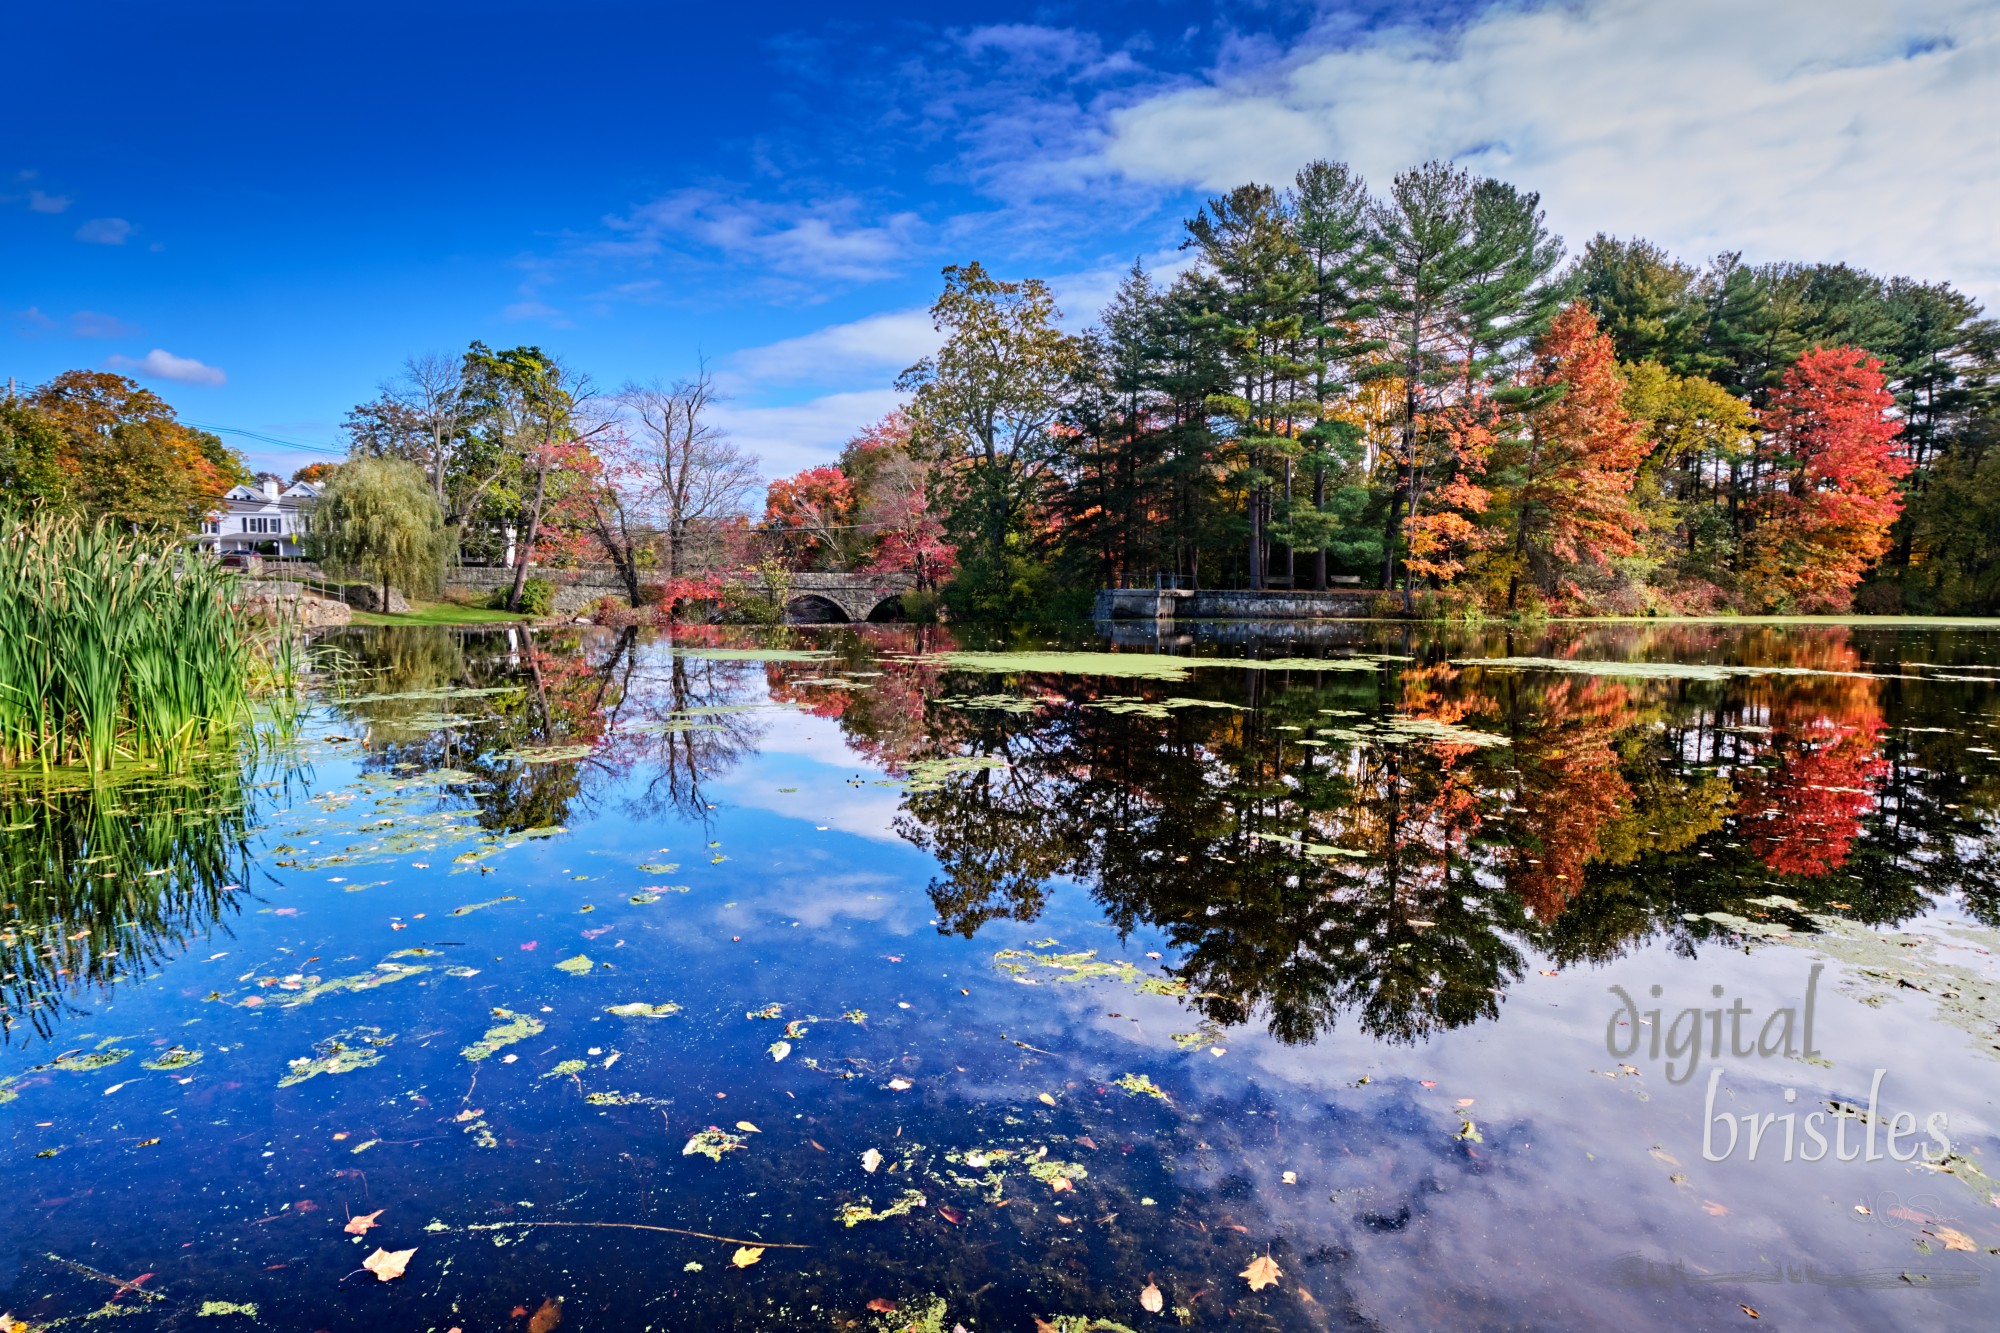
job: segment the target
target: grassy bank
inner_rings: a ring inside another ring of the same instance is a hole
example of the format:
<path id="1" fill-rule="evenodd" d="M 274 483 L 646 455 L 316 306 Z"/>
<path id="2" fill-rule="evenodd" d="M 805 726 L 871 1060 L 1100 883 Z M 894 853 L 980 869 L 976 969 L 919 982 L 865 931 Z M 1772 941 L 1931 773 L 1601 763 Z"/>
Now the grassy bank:
<path id="1" fill-rule="evenodd" d="M 462 625 L 507 624 L 531 622 L 537 618 L 529 614 L 447 602 L 428 603 L 411 601 L 412 610 L 406 615 L 355 610 L 351 622 L 358 625 L 441 625 L 445 626 Z"/>

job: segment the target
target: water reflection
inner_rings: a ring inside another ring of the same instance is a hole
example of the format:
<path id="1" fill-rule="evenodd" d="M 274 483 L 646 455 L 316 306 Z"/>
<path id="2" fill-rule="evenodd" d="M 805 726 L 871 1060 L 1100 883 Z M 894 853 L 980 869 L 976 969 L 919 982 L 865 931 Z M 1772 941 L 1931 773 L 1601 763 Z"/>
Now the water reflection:
<path id="1" fill-rule="evenodd" d="M 842 668 L 880 671 L 863 689 L 827 681 L 824 664 L 772 663 L 770 689 L 837 720 L 856 748 L 909 772 L 948 758 L 987 761 L 914 786 L 895 827 L 939 863 L 929 892 L 945 929 L 967 935 L 996 920 L 1034 921 L 1056 879 L 1085 883 L 1119 929 L 1157 928 L 1173 943 L 1195 1004 L 1217 1023 L 1260 1019 L 1285 1042 L 1312 1042 L 1349 1013 L 1367 1035 L 1403 1043 L 1490 1017 L 1532 948 L 1565 960 L 1606 960 L 1661 935 L 1687 948 L 1726 929 L 1703 914 L 1774 893 L 1871 923 L 1900 922 L 1955 894 L 1977 913 L 1992 911 L 1991 857 L 1957 836 L 1993 811 L 1960 773 L 1911 762 L 1911 742 L 1930 732 L 1892 725 L 1889 712 L 1936 714 L 1985 695 L 1900 669 L 1907 651 L 1935 676 L 1954 654 L 1949 635 L 1909 636 L 1871 665 L 1841 629 L 1800 637 L 1772 631 L 1680 626 L 1594 634 L 1584 659 L 1656 663 L 1651 676 L 1479 666 L 1479 657 L 1575 659 L 1579 643 L 1454 632 L 1366 670 L 1204 671 L 1185 682 L 1131 687 L 1105 708 L 1103 682 L 1057 672 L 967 675 L 926 660 L 949 646 L 878 637 L 874 654 L 845 648 Z M 1505 745 L 1454 742 L 1467 732 Z"/>
<path id="2" fill-rule="evenodd" d="M 0 1308 L 39 1327 L 134 1299 L 94 1275 L 156 1273 L 167 1325 L 209 1305 L 256 1304 L 274 1326 L 515 1328 L 561 1298 L 564 1327 L 900 1328 L 949 1304 L 937 1327 L 1146 1327 L 1138 1293 L 1157 1279 L 1181 1327 L 1687 1327 L 1698 1297 L 1630 1296 L 1611 1250 L 1740 1274 L 1768 1251 L 1846 1271 L 1909 1260 L 1906 1237 L 1851 1233 L 1863 1170 L 1810 1182 L 1698 1158 L 1699 1094 L 1605 1060 L 1603 985 L 1729 981 L 1760 1009 L 1791 1001 L 1804 949 L 1760 947 L 1758 929 L 1900 924 L 1962 910 L 1995 920 L 1992 646 L 1947 633 L 1639 626 L 1524 634 L 1349 625 L 1228 651 L 1283 661 L 1092 677 L 1045 655 L 1104 643 L 1007 641 L 928 626 L 729 640 L 719 633 L 368 631 L 332 636 L 342 668 L 283 785 L 231 767 L 186 785 L 4 796 L 9 1032 L 63 1043 L 8 1065 L 18 1194 Z M 1982 1106 L 1991 1072 L 1959 1057 L 1991 1036 L 1970 999 L 1962 1031 L 1884 1016 L 1921 1111 Z M 1837 1064 L 1736 1071 L 1745 1106 L 1862 1098 L 1880 1047 L 1840 1034 Z M 1921 1217 L 1987 1244 L 1983 1126 L 1952 1124 L 1969 1148 Z M 1853 928 L 1840 947 L 1899 954 L 1893 987 L 1967 978 L 1966 952 Z M 374 1246 L 418 1252 L 407 1279 L 381 1285 L 354 1267 Z M 850 837 L 826 811 L 856 788 L 876 822 Z M 1874 1019 L 1849 978 L 1823 998 L 1858 1028 Z M 151 972 L 101 1025 L 89 1009 L 106 986 Z M 1252 1293 L 1239 1275 L 1257 1254 L 1282 1267 L 1280 1286 Z M 711 1132 L 739 1142 L 713 1160 L 683 1147 Z M 974 671 L 956 651 L 1033 652 Z M 774 1247 L 744 1269 L 730 1258 L 743 1237 Z M 1984 1259 L 1933 1252 L 1932 1270 Z"/>
<path id="3" fill-rule="evenodd" d="M 239 911 L 249 877 L 246 778 L 233 762 L 202 765 L 172 779 L 138 779 L 117 783 L 18 777 L 0 783 L 0 902 L 8 915 L 0 931 L 0 1031 L 6 1038 L 51 1036 L 59 1019 L 86 1014 L 94 1000 L 109 999 L 117 985 L 149 974 L 215 932 Z"/>

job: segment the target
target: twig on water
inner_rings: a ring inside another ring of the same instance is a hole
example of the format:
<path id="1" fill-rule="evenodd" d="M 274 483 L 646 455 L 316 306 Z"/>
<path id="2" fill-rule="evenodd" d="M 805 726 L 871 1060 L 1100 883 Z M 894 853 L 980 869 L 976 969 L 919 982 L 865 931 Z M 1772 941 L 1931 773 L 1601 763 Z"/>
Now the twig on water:
<path id="1" fill-rule="evenodd" d="M 658 1225 L 615 1222 L 563 1221 L 534 1221 L 530 1222 L 468 1224 L 467 1231 L 493 1231 L 532 1227 L 567 1227 L 632 1229 L 672 1234 L 752 1247 L 798 1249 L 815 1248 L 811 1245 L 738 1238 Z"/>

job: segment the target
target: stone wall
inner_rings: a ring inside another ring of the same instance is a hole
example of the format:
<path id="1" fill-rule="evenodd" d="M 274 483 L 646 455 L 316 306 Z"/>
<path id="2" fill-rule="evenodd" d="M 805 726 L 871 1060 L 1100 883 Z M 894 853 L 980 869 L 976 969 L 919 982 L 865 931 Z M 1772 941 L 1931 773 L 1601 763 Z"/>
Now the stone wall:
<path id="1" fill-rule="evenodd" d="M 528 577 L 548 580 L 556 586 L 553 614 L 574 617 L 601 597 L 609 595 L 625 600 L 628 591 L 614 571 L 590 569 L 573 570 L 533 568 Z M 512 588 L 514 572 L 511 568 L 469 566 L 449 570 L 445 582 L 446 590 L 451 593 L 484 601 L 497 591 Z"/>
<path id="2" fill-rule="evenodd" d="M 1357 588 L 1325 590 L 1196 590 L 1108 589 L 1098 592 L 1094 616 L 1104 620 L 1294 620 L 1371 618 L 1378 614 L 1377 603 L 1383 594 L 1375 590 Z"/>

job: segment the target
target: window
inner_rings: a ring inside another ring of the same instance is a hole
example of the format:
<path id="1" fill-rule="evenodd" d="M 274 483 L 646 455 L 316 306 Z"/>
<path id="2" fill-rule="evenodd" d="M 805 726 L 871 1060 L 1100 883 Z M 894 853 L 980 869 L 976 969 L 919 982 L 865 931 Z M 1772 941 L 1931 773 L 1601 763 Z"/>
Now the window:
<path id="1" fill-rule="evenodd" d="M 243 532 L 259 534 L 282 534 L 284 530 L 282 518 L 277 516 L 247 516 L 244 520 Z"/>
<path id="2" fill-rule="evenodd" d="M 212 535 L 220 535 L 221 525 L 218 520 L 204 520 L 201 526 L 202 533 Z"/>

